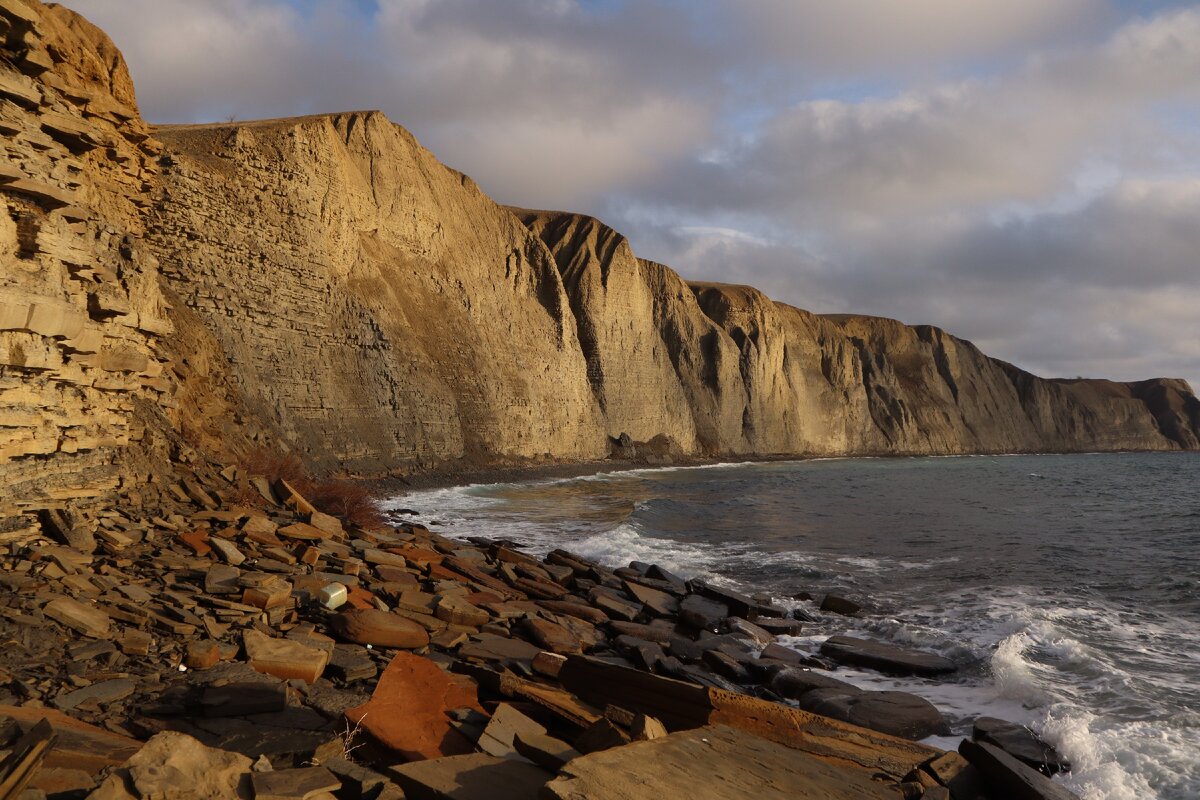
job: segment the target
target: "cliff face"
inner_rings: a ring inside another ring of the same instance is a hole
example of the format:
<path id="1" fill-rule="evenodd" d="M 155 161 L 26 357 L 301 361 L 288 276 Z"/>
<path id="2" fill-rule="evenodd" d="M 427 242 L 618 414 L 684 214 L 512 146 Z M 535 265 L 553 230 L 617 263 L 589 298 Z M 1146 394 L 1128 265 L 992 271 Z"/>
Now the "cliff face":
<path id="1" fill-rule="evenodd" d="M 1192 448 L 1197 445 L 1197 403 L 1185 383 L 1159 380 L 1136 384 L 1043 380 L 991 358 L 939 329 L 862 316 L 820 316 L 774 302 L 751 287 L 686 283 L 670 268 L 635 258 L 625 238 L 593 218 L 565 213 L 502 208 L 483 196 L 469 179 L 441 165 L 404 130 L 374 112 L 264 122 L 155 129 L 169 155 L 149 235 L 172 286 L 218 336 L 252 410 L 318 464 L 369 473 L 437 466 L 463 459 L 467 466 L 534 458 L 584 459 L 606 455 L 611 437 L 669 440 L 673 452 L 687 455 L 896 454 Z"/>
<path id="2" fill-rule="evenodd" d="M 126 479 L 114 464 L 115 455 L 143 438 L 145 427 L 135 411 L 139 404 L 170 406 L 172 383 L 166 375 L 162 340 L 172 332 L 153 257 L 141 241 L 146 200 L 143 190 L 155 180 L 157 149 L 137 111 L 132 84 L 121 57 L 103 33 L 68 11 L 7 2 L 0 9 L 0 144 L 5 156 L 0 168 L 0 328 L 0 515 L 105 496 Z"/>
<path id="3" fill-rule="evenodd" d="M 122 57 L 103 33 L 69 11 L 28 0 L 0 3 L 0 126 L 6 158 L 0 169 L 0 409 L 0 516 L 99 502 L 116 491 L 139 492 L 156 465 L 193 447 L 226 458 L 263 442 L 301 452 L 317 468 L 372 474 L 443 466 L 602 458 L 620 434 L 684 455 L 885 454 L 1200 448 L 1200 405 L 1185 382 L 1046 381 L 991 358 L 939 329 L 858 316 L 819 316 L 775 302 L 750 287 L 687 283 L 668 267 L 636 258 L 624 237 L 591 217 L 500 207 L 377 111 L 219 125 L 149 128 L 141 119 Z"/>
<path id="4" fill-rule="evenodd" d="M 231 125 L 167 127 L 156 130 L 169 155 L 149 237 L 172 289 L 203 318 L 220 341 L 251 411 L 318 466 L 370 473 L 461 459 L 527 459 L 546 454 L 581 460 L 606 454 L 597 401 L 591 391 L 569 299 L 549 251 L 515 217 L 483 195 L 470 179 L 442 165 L 406 132 L 375 112 Z"/>

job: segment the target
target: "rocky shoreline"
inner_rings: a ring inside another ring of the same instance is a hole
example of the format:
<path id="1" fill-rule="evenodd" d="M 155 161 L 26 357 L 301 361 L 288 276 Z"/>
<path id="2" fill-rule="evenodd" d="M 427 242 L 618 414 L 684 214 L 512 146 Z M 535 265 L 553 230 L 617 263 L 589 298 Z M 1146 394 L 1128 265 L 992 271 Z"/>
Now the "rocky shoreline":
<path id="1" fill-rule="evenodd" d="M 955 754 L 914 741 L 946 730 L 938 710 L 914 694 L 863 691 L 836 679 L 837 664 L 922 675 L 950 674 L 957 666 L 939 657 L 848 637 L 832 637 L 812 656 L 773 642 L 810 625 L 761 598 L 750 597 L 642 563 L 614 570 L 560 550 L 539 561 L 504 541 L 454 541 L 416 524 L 355 526 L 317 510 L 288 484 L 214 463 L 177 463 L 154 508 L 128 501 L 99 516 L 94 533 L 61 524 L 57 542 L 38 535 L 9 543 L 2 565 L 0 680 L 0 791 L 5 799 L 206 797 L 281 800 L 392 798 L 829 797 L 952 798 L 1071 797 L 1047 777 L 1067 765 L 1020 726 L 984 719 Z M 849 601 L 827 596 L 822 609 L 857 614 Z M 181 778 L 195 787 L 181 794 Z"/>

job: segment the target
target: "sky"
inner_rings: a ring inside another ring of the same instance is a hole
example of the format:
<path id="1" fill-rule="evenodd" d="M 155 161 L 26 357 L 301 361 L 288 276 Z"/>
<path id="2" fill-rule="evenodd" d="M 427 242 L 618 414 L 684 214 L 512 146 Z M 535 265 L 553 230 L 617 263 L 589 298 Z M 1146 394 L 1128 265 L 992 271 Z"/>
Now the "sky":
<path id="1" fill-rule="evenodd" d="M 411 131 L 444 162 L 469 174 L 500 203 L 592 213 L 626 235 L 638 255 L 671 265 L 686 278 L 754 284 L 775 299 L 821 313 L 857 312 L 937 325 L 1039 375 L 1115 378 L 1181 377 L 1200 387 L 1200 4 L 1136 0 L 209 0 L 65 0 L 111 35 L 129 61 L 143 114 L 152 123 L 250 119 L 376 108 Z"/>

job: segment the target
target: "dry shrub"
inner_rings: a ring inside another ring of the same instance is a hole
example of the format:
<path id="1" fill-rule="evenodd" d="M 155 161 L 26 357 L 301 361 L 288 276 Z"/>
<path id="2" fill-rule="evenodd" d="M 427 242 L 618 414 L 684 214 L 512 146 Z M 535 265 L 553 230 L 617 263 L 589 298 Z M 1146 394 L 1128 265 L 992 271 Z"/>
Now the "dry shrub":
<path id="1" fill-rule="evenodd" d="M 302 460 L 296 454 L 284 454 L 260 448 L 241 458 L 241 466 L 249 474 L 266 476 L 271 482 L 280 479 L 285 480 L 318 509 L 359 527 L 369 527 L 384 524 L 386 519 L 378 506 L 376 495 L 363 485 L 344 480 L 312 478 L 304 468 Z"/>

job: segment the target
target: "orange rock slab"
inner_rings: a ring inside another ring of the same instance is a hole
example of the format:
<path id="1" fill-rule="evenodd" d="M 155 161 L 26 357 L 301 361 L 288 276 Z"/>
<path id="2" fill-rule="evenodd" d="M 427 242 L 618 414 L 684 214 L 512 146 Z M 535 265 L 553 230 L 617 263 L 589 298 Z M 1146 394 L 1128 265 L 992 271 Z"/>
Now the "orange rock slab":
<path id="1" fill-rule="evenodd" d="M 481 712 L 474 683 L 465 678 L 447 673 L 430 660 L 399 651 L 384 671 L 371 700 L 362 706 L 346 711 L 346 717 L 351 725 L 358 725 L 381 744 L 409 761 L 472 753 L 475 748 L 470 741 L 451 726 L 447 712 L 459 708 L 471 708 Z"/>

